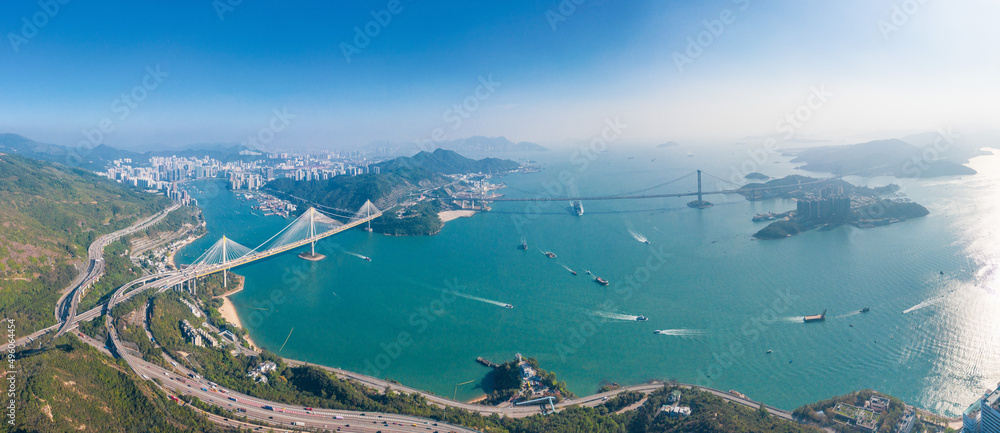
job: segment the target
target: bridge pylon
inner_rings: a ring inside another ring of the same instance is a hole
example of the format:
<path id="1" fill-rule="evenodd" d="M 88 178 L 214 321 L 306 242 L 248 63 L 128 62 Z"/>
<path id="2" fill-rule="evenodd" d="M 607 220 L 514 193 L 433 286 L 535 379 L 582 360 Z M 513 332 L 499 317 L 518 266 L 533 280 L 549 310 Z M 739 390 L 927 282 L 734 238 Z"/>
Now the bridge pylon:
<path id="1" fill-rule="evenodd" d="M 693 208 L 702 209 L 707 208 L 713 206 L 713 204 L 704 200 L 703 201 L 702 178 L 702 172 L 699 168 L 697 171 L 697 183 L 698 189 L 697 196 L 697 200 L 689 202 L 687 205 Z"/>

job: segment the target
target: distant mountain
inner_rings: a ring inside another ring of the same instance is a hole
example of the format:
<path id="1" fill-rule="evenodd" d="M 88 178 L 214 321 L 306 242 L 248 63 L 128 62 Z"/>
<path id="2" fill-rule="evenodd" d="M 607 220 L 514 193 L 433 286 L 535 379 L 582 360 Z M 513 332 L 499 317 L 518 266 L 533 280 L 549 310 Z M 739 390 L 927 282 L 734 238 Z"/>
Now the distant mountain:
<path id="1" fill-rule="evenodd" d="M 680 144 L 674 141 L 669 141 L 664 143 L 663 143 L 656 146 L 658 148 L 663 148 L 676 147 L 680 146 Z"/>
<path id="2" fill-rule="evenodd" d="M 932 158 L 925 157 L 925 147 L 919 147 L 899 139 L 890 139 L 843 146 L 826 146 L 800 150 L 792 161 L 805 163 L 801 168 L 808 171 L 841 174 L 862 174 L 867 176 L 888 175 L 899 177 L 929 177 L 976 174 L 975 170 L 944 158 L 944 154 L 931 154 Z"/>
<path id="3" fill-rule="evenodd" d="M 473 137 L 464 138 L 441 142 L 433 146 L 437 148 L 467 153 L 495 153 L 529 151 L 547 151 L 548 149 L 535 143 L 529 142 L 512 142 L 504 137 L 473 136 Z M 382 150 L 390 154 L 409 154 L 424 150 L 423 146 L 416 142 L 398 143 L 393 143 L 385 141 L 378 141 L 365 146 L 365 150 L 374 151 Z"/>
<path id="4" fill-rule="evenodd" d="M 389 172 L 412 171 L 417 170 L 445 174 L 480 173 L 491 173 L 508 171 L 516 169 L 520 166 L 517 162 L 505 159 L 489 158 L 478 160 L 467 158 L 452 150 L 437 149 L 432 152 L 421 151 L 412 157 L 400 157 L 392 160 L 377 164 L 383 172 Z"/>
<path id="5" fill-rule="evenodd" d="M 0 153 L 19 154 L 30 158 L 54 162 L 69 166 L 75 166 L 91 170 L 100 170 L 106 167 L 109 162 L 117 159 L 130 158 L 135 162 L 143 162 L 154 156 L 203 157 L 207 156 L 224 161 L 255 158 L 240 156 L 240 152 L 249 148 L 238 144 L 230 145 L 216 143 L 191 145 L 184 148 L 149 151 L 142 153 L 119 149 L 101 144 L 89 149 L 37 142 L 17 134 L 5 133 L 0 135 Z"/>

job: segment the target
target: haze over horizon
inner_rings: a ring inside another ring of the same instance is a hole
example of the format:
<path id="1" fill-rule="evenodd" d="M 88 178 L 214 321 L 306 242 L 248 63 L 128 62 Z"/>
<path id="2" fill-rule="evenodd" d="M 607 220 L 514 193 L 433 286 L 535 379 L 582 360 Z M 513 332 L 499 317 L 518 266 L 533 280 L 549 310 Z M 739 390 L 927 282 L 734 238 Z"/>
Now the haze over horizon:
<path id="1" fill-rule="evenodd" d="M 277 110 L 290 119 L 269 144 L 277 148 L 352 148 L 376 141 L 426 140 L 440 127 L 445 140 L 484 134 L 554 146 L 598 136 L 609 118 L 629 125 L 619 143 L 730 143 L 751 136 L 788 134 L 777 122 L 810 103 L 808 120 L 791 129 L 798 138 L 899 136 L 949 125 L 978 125 L 994 129 L 1000 106 L 1000 57 L 980 48 L 1000 35 L 992 20 L 1000 10 L 995 2 L 844 1 L 839 3 L 730 0 L 699 3 L 586 1 L 508 2 L 486 4 L 371 1 L 357 4 L 316 4 L 309 10 L 292 6 L 222 0 L 217 2 L 132 4 L 121 1 L 94 3 L 27 2 L 7 5 L 0 21 L 7 43 L 0 50 L 0 95 L 7 103 L 0 110 L 0 130 L 47 142 L 74 146 L 107 119 L 101 143 L 136 150 L 200 143 L 238 143 L 268 127 Z M 130 93 L 140 99 L 129 105 L 119 98 Z M 453 108 L 465 103 L 468 114 Z"/>

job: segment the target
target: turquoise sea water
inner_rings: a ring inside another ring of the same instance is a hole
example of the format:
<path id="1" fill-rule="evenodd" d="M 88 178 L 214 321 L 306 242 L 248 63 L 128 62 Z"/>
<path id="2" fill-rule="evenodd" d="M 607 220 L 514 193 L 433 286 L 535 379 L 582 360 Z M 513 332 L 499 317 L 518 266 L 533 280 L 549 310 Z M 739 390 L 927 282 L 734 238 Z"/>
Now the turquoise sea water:
<path id="1" fill-rule="evenodd" d="M 874 185 L 896 182 L 909 197 L 931 209 L 931 216 L 886 227 L 863 230 L 847 226 L 771 242 L 752 241 L 749 236 L 765 224 L 750 222 L 755 213 L 793 209 L 791 201 L 748 202 L 738 196 L 709 196 L 716 206 L 702 211 L 686 207 L 687 198 L 583 202 L 587 211 L 581 218 L 570 213 L 568 201 L 535 206 L 522 202 L 495 204 L 493 211 L 448 222 L 439 235 L 427 237 L 386 237 L 355 229 L 324 240 L 316 246 L 328 259 L 310 263 L 289 252 L 234 270 L 247 277 L 245 290 L 231 298 L 256 343 L 283 356 L 385 377 L 442 395 L 467 400 L 483 393 L 478 381 L 459 387 L 454 384 L 483 378 L 488 369 L 473 362 L 479 355 L 500 363 L 519 352 L 536 358 L 578 394 L 591 394 L 604 382 L 627 384 L 666 378 L 740 392 L 785 409 L 857 389 L 874 388 L 940 413 L 957 414 L 984 390 L 1000 381 L 1000 296 L 997 271 L 1000 254 L 1000 156 L 984 156 L 970 163 L 980 175 L 926 180 L 848 178 L 854 183 Z M 568 169 L 581 196 L 637 191 L 678 177 L 698 168 L 727 179 L 747 155 L 739 148 L 719 154 L 688 157 L 674 151 L 601 153 L 583 169 L 566 153 L 530 154 L 544 170 L 501 178 L 507 196 L 536 196 L 555 185 L 561 171 Z M 210 234 L 181 251 L 181 262 L 197 256 L 223 233 L 251 248 L 281 229 L 289 220 L 255 214 L 217 182 L 201 182 L 193 192 L 204 210 Z M 776 177 L 798 172 L 783 158 L 758 170 Z M 650 192 L 693 191 L 692 178 Z M 804 324 L 801 316 L 829 310 L 826 322 Z M 607 288 L 594 283 L 585 269 L 612 282 Z M 705 190 L 719 189 L 720 183 L 706 176 Z M 530 244 L 526 252 L 518 248 L 522 237 Z M 542 250 L 557 253 L 556 260 L 543 256 Z M 645 322 L 630 320 L 639 314 L 650 318 Z M 347 252 L 372 257 L 370 263 Z M 871 313 L 853 314 L 866 305 Z"/>

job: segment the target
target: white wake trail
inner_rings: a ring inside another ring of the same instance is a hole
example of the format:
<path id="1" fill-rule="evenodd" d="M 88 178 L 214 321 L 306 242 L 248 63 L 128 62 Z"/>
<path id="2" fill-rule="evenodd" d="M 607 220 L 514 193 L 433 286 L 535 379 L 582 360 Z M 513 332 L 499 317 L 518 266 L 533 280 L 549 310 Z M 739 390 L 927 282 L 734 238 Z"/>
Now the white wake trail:
<path id="1" fill-rule="evenodd" d="M 629 233 L 631 234 L 633 238 L 640 242 L 644 243 L 648 243 L 648 239 L 644 236 L 643 235 L 636 232 L 631 229 L 628 229 Z"/>
<path id="2" fill-rule="evenodd" d="M 487 303 L 503 307 L 507 307 L 509 304 L 493 300 L 487 299 L 453 291 L 447 293 L 449 293 L 467 299 Z"/>

